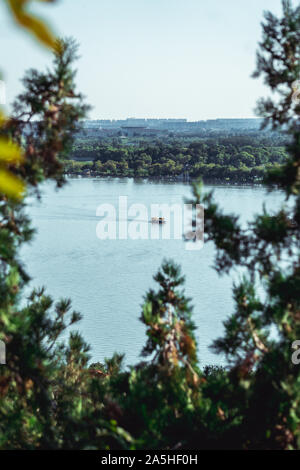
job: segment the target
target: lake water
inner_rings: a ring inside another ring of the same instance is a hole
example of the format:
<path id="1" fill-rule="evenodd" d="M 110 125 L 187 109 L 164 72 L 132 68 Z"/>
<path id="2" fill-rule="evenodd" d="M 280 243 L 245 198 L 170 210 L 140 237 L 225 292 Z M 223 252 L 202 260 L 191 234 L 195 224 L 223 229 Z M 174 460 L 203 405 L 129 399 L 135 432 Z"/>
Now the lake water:
<path id="1" fill-rule="evenodd" d="M 126 365 L 135 363 L 146 340 L 144 325 L 138 320 L 144 295 L 149 288 L 155 286 L 152 276 L 157 272 L 163 258 L 171 258 L 181 265 L 186 278 L 185 292 L 193 300 L 200 364 L 221 364 L 225 360 L 210 351 L 208 345 L 224 331 L 222 323 L 233 310 L 231 286 L 233 281 L 230 277 L 219 277 L 212 267 L 214 258 L 214 246 L 208 242 L 200 251 L 186 251 L 183 240 L 100 240 L 96 235 L 96 226 L 100 219 L 96 215 L 97 207 L 105 202 L 117 206 L 119 196 L 128 196 L 128 204 L 141 203 L 148 207 L 155 203 L 182 203 L 184 198 L 190 195 L 190 186 L 183 183 L 136 181 L 129 179 L 79 179 L 68 179 L 68 185 L 56 192 L 48 182 L 44 187 L 42 201 L 30 201 L 29 212 L 37 231 L 34 241 L 23 249 L 22 255 L 32 279 L 32 287 L 45 285 L 49 294 L 55 298 L 70 297 L 74 308 L 83 314 L 83 319 L 77 327 L 91 346 L 92 361 L 100 361 L 118 351 L 126 354 Z M 260 211 L 263 201 L 267 199 L 267 207 L 278 207 L 284 196 L 279 191 L 267 195 L 265 189 L 258 187 L 220 186 L 209 186 L 205 189 L 214 189 L 216 199 L 227 212 L 239 213 L 244 222 L 251 219 L 252 215 Z"/>

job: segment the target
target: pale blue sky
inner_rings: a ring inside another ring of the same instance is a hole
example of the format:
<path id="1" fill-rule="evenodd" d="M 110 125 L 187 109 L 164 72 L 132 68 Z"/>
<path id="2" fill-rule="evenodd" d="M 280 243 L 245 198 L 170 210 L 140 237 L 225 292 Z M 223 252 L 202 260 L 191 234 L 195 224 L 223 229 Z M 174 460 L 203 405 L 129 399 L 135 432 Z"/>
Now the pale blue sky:
<path id="1" fill-rule="evenodd" d="M 47 18 L 57 34 L 68 36 L 73 36 L 79 41 L 81 58 L 78 63 L 78 86 L 93 107 L 89 117 L 106 119 L 132 117 L 185 118 L 192 120 L 202 119 L 254 117 L 254 109 L 257 99 L 267 92 L 261 82 L 250 77 L 255 67 L 255 53 L 261 34 L 262 10 L 270 10 L 278 14 L 281 10 L 281 0 L 178 0 L 61 0 L 54 4 L 34 4 L 34 10 Z M 1 1 L 0 8 L 0 68 L 4 73 L 7 91 L 7 101 L 11 102 L 20 89 L 19 81 L 25 70 L 31 67 L 42 68 L 51 60 L 50 54 L 14 26 Z"/>

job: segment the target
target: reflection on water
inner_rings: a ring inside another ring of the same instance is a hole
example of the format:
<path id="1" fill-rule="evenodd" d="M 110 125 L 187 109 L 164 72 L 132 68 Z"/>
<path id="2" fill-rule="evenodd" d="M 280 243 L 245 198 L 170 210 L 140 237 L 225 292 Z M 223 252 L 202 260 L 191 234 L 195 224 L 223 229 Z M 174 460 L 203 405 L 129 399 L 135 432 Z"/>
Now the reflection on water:
<path id="1" fill-rule="evenodd" d="M 92 360 L 97 361 L 110 356 L 114 351 L 126 353 L 126 364 L 135 363 L 146 340 L 143 326 L 138 319 L 145 292 L 154 285 L 152 277 L 158 269 L 163 258 L 172 258 L 181 265 L 186 278 L 186 294 L 193 299 L 195 322 L 198 328 L 196 332 L 199 346 L 199 356 L 202 364 L 223 362 L 223 358 L 215 355 L 209 349 L 212 340 L 222 334 L 223 329 L 222 322 L 233 310 L 231 287 L 232 279 L 218 276 L 212 268 L 214 253 L 213 245 L 208 242 L 201 251 L 186 251 L 182 240 L 99 240 L 96 236 L 96 225 L 99 220 L 96 216 L 96 209 L 100 204 L 107 203 L 118 206 L 118 196 L 128 196 L 128 204 L 141 203 L 146 205 L 183 203 L 183 198 L 190 195 L 189 185 L 183 183 L 138 181 L 117 179 L 70 179 L 68 186 L 56 192 L 50 184 L 45 185 L 42 202 L 32 201 L 29 210 L 37 230 L 34 242 L 23 249 L 23 257 L 33 278 L 32 286 L 46 285 L 49 293 L 55 298 L 68 297 L 72 298 L 74 308 L 84 315 L 78 328 L 92 347 Z M 239 213 L 243 222 L 250 220 L 252 215 L 260 211 L 263 200 L 267 197 L 267 207 L 277 207 L 284 198 L 279 192 L 266 196 L 265 189 L 257 187 L 214 186 L 216 200 L 221 204 L 225 211 Z"/>

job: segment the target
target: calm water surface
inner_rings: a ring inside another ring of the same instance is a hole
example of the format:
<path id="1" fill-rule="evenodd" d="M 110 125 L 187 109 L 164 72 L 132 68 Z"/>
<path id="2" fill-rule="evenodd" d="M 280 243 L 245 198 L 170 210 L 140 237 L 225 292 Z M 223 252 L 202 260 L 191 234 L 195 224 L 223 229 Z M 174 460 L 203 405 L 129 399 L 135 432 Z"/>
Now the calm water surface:
<path id="1" fill-rule="evenodd" d="M 198 339 L 200 360 L 202 364 L 223 363 L 223 358 L 208 350 L 212 340 L 223 333 L 222 321 L 233 311 L 231 287 L 232 279 L 228 277 L 219 277 L 213 269 L 214 251 L 213 244 L 207 243 L 201 251 L 187 251 L 182 240 L 99 240 L 96 235 L 96 227 L 99 219 L 96 215 L 96 209 L 100 204 L 109 203 L 118 207 L 118 196 L 128 196 L 128 204 L 143 203 L 148 207 L 154 203 L 182 203 L 183 198 L 190 195 L 189 185 L 181 183 L 134 181 L 130 179 L 70 179 L 68 184 L 61 190 L 55 191 L 50 183 L 44 186 L 42 202 L 31 201 L 29 211 L 37 231 L 34 241 L 23 249 L 23 258 L 32 277 L 32 286 L 46 285 L 48 291 L 54 298 L 71 297 L 74 308 L 83 314 L 83 319 L 77 327 L 91 346 L 92 361 L 100 361 L 116 352 L 126 353 L 126 363 L 131 364 L 137 361 L 146 339 L 144 327 L 138 319 L 145 292 L 155 285 L 152 277 L 157 271 L 163 258 L 171 258 L 181 265 L 186 278 L 186 294 L 193 299 L 194 311 L 194 320 L 197 326 L 196 334 Z M 252 215 L 260 211 L 263 200 L 267 200 L 267 207 L 278 207 L 284 196 L 279 191 L 267 196 L 264 189 L 234 186 L 213 186 L 216 199 L 226 211 L 239 213 L 243 221 L 250 220 Z"/>

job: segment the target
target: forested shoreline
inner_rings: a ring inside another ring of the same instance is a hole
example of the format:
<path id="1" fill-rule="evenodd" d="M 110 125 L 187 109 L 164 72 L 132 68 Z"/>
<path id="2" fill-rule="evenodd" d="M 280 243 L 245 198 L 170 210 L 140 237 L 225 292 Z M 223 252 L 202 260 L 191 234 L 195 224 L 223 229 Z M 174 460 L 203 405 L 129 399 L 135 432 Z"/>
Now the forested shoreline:
<path id="1" fill-rule="evenodd" d="M 253 184 L 261 182 L 267 171 L 273 167 L 279 167 L 287 160 L 287 154 L 283 139 L 280 135 L 274 136 L 270 135 L 263 138 L 248 136 L 233 136 L 224 138 L 204 139 L 153 140 L 124 143 L 117 139 L 112 139 L 105 142 L 99 142 L 91 140 L 75 141 L 69 159 L 64 160 L 65 173 L 70 175 L 128 177 L 157 179 L 188 180 L 202 178 L 204 182 L 239 183 Z"/>

